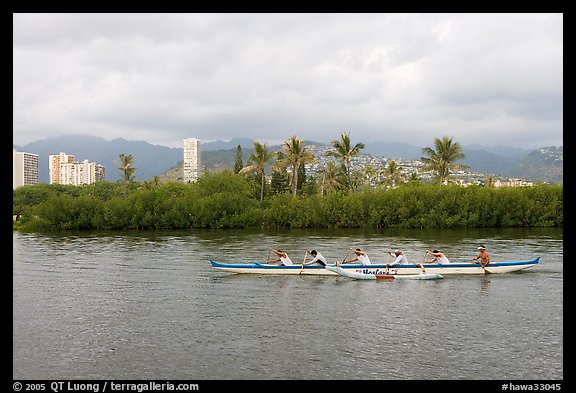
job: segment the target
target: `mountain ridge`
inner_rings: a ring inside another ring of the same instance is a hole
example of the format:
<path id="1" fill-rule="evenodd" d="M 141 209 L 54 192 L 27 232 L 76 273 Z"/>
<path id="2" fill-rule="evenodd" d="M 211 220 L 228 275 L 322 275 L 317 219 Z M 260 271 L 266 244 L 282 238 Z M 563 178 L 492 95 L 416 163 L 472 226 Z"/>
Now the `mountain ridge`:
<path id="1" fill-rule="evenodd" d="M 19 151 L 23 151 L 39 155 L 39 182 L 48 184 L 48 156 L 62 152 L 76 156 L 77 161 L 86 160 L 104 165 L 106 169 L 106 180 L 115 181 L 120 179 L 119 162 L 119 154 L 132 154 L 136 170 L 136 181 L 145 181 L 161 175 L 179 164 L 183 158 L 183 148 L 169 147 L 151 144 L 145 141 L 130 141 L 120 137 L 110 141 L 103 138 L 84 134 L 67 136 L 52 137 L 32 142 L 22 146 L 12 145 Z M 541 180 L 557 183 L 563 183 L 563 147 L 543 147 L 532 150 L 503 146 L 488 147 L 478 145 L 462 146 L 466 157 L 458 163 L 469 165 L 474 172 L 524 178 L 534 181 Z M 201 143 L 201 152 L 213 152 L 209 155 L 202 154 L 202 165 L 211 170 L 219 170 L 233 167 L 237 145 L 242 147 L 245 162 L 255 141 L 249 138 L 234 138 L 228 141 L 218 141 Z M 367 144 L 361 153 L 375 156 L 415 160 L 421 157 L 422 148 L 404 143 L 390 142 L 373 142 Z M 307 144 L 330 146 L 322 142 L 305 141 Z M 268 145 L 275 151 L 282 145 Z"/>

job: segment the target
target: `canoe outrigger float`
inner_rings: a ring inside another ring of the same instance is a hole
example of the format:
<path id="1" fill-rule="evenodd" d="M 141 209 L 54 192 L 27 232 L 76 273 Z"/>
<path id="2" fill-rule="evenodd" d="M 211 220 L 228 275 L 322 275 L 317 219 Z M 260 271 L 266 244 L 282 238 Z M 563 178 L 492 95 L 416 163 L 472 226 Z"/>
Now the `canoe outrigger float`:
<path id="1" fill-rule="evenodd" d="M 534 266 L 539 263 L 540 257 L 531 260 L 515 261 L 492 262 L 484 267 L 477 263 L 458 263 L 442 264 L 436 263 L 424 264 L 426 273 L 431 274 L 451 275 L 454 274 L 495 274 L 517 272 Z M 338 273 L 319 265 L 299 265 L 281 266 L 257 262 L 251 263 L 223 263 L 211 260 L 212 267 L 224 271 L 234 273 L 269 274 L 278 275 L 338 275 Z M 353 272 L 367 274 L 417 275 L 421 273 L 420 264 L 398 265 L 386 270 L 386 264 L 373 264 L 369 265 L 351 264 L 342 264 L 340 267 L 347 272 Z"/>
<path id="2" fill-rule="evenodd" d="M 419 274 L 371 274 L 361 273 L 344 269 L 340 266 L 326 266 L 325 269 L 329 270 L 343 276 L 359 280 L 377 280 L 381 279 L 386 280 L 405 279 L 410 280 L 435 280 L 445 278 L 439 274 L 431 274 L 424 271 Z"/>

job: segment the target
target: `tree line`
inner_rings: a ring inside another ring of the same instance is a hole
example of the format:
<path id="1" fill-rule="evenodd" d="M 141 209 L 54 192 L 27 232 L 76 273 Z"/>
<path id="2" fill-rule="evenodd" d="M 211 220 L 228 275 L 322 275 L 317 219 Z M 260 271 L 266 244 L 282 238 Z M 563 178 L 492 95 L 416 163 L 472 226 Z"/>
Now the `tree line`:
<path id="1" fill-rule="evenodd" d="M 257 141 L 245 167 L 240 149 L 238 149 L 234 170 L 203 174 L 197 182 L 190 184 L 175 182 L 161 183 L 156 176 L 152 181 L 136 182 L 132 156 L 121 154 L 118 170 L 123 173 L 119 183 L 105 181 L 83 186 L 47 185 L 43 184 L 21 187 L 13 191 L 14 228 L 32 230 L 110 230 L 133 229 L 137 230 L 203 228 L 458 228 L 485 227 L 563 227 L 563 186 L 539 184 L 533 187 L 495 189 L 481 186 L 461 187 L 450 183 L 450 173 L 466 167 L 453 162 L 464 158 L 461 146 L 451 138 L 435 139 L 435 148 L 423 148 L 425 169 L 434 173 L 433 184 L 423 184 L 413 173 L 411 177 L 402 176 L 393 160 L 378 173 L 385 178 L 378 187 L 370 187 L 370 168 L 365 168 L 363 173 L 353 170 L 351 163 L 364 147 L 362 143 L 352 145 L 349 134 L 341 133 L 339 140 L 332 141 L 332 149 L 325 154 L 341 164 L 330 162 L 318 176 L 306 176 L 305 164 L 316 160 L 302 140 L 294 136 L 288 139 L 279 152 L 270 152 L 266 145 Z M 272 170 L 270 183 L 266 182 L 266 167 Z"/>
<path id="2" fill-rule="evenodd" d="M 122 184 L 105 181 L 83 186 L 70 186 L 41 184 L 21 187 L 14 191 L 13 200 L 14 213 L 21 216 L 14 224 L 16 229 L 45 231 L 56 230 L 119 230 L 128 229 L 141 230 L 203 228 L 461 228 L 488 227 L 563 227 L 563 185 L 538 184 L 532 187 L 494 188 L 479 186 L 462 187 L 450 184 L 445 186 L 415 182 L 407 183 L 392 189 L 364 189 L 360 191 L 332 190 L 325 194 L 293 195 L 291 191 L 284 191 L 260 200 L 259 184 L 241 175 L 226 171 L 204 174 L 196 183 L 186 184 L 178 182 L 158 183 L 149 182 L 131 183 L 128 189 Z"/>

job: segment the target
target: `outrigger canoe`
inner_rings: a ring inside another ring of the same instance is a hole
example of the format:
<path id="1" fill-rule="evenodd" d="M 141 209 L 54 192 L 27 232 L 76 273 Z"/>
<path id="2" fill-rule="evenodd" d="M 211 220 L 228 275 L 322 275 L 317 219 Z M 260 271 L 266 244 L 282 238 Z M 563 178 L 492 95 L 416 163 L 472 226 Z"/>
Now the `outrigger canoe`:
<path id="1" fill-rule="evenodd" d="M 394 279 L 421 280 L 435 280 L 444 278 L 442 275 L 438 274 L 423 273 L 417 274 L 367 274 L 359 272 L 351 271 L 344 269 L 340 266 L 326 266 L 325 269 L 336 273 L 339 275 L 355 279 L 362 280 Z"/>
<path id="2" fill-rule="evenodd" d="M 425 264 L 425 269 L 428 274 L 439 274 L 443 275 L 460 274 L 495 274 L 517 272 L 538 265 L 540 257 L 531 260 L 515 261 L 492 262 L 484 268 L 477 263 L 459 263 L 441 264 L 437 263 Z M 301 265 L 281 266 L 257 262 L 249 263 L 223 263 L 212 260 L 210 262 L 213 267 L 219 270 L 234 273 L 270 274 L 279 275 L 337 275 L 338 273 L 325 268 L 319 265 Z M 420 268 L 417 264 L 401 265 L 396 265 L 394 269 L 390 269 L 386 272 L 386 264 L 374 264 L 370 265 L 350 264 L 344 264 L 339 267 L 348 272 L 354 272 L 366 274 L 385 274 L 389 273 L 399 275 L 417 275 L 422 272 Z"/>

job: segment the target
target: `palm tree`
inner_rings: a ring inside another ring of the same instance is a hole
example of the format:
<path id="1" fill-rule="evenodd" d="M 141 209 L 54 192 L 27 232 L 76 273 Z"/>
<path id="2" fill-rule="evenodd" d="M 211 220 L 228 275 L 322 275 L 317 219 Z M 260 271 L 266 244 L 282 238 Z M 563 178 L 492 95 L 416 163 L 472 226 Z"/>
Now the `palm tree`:
<path id="1" fill-rule="evenodd" d="M 363 170 L 362 170 L 364 178 L 364 184 L 368 187 L 366 188 L 370 188 L 373 181 L 377 176 L 377 171 L 372 164 L 367 164 L 369 165 L 364 166 Z"/>
<path id="2" fill-rule="evenodd" d="M 284 144 L 283 148 L 284 158 L 278 161 L 277 165 L 284 166 L 290 166 L 292 169 L 292 177 L 290 185 L 291 185 L 293 196 L 297 195 L 298 177 L 298 170 L 301 163 L 303 164 L 315 162 L 315 158 L 312 152 L 306 149 L 303 141 L 292 135 Z"/>
<path id="3" fill-rule="evenodd" d="M 248 158 L 248 163 L 252 165 L 250 165 L 245 167 L 240 170 L 239 174 L 251 173 L 255 172 L 260 174 L 261 180 L 261 187 L 260 200 L 263 200 L 265 183 L 265 166 L 267 162 L 271 160 L 274 156 L 274 152 L 270 152 L 267 147 L 267 143 L 261 144 L 259 142 L 255 142 L 253 152 Z"/>
<path id="4" fill-rule="evenodd" d="M 491 175 L 485 175 L 484 178 L 484 183 L 485 187 L 494 187 L 495 181 L 494 177 Z"/>
<path id="5" fill-rule="evenodd" d="M 139 189 L 146 189 L 148 190 L 158 188 L 158 187 L 160 184 L 160 180 L 159 176 L 154 176 L 154 178 L 148 181 L 144 181 L 140 186 Z"/>
<path id="6" fill-rule="evenodd" d="M 349 181 L 349 185 L 350 189 L 355 190 L 359 189 L 362 184 L 364 184 L 364 176 L 365 178 L 363 171 L 357 169 L 350 171 Z"/>
<path id="7" fill-rule="evenodd" d="M 125 195 L 128 188 L 129 183 L 133 181 L 135 177 L 136 168 L 132 167 L 133 163 L 133 156 L 129 155 L 127 156 L 122 153 L 120 155 L 119 153 L 120 165 L 118 168 L 122 173 L 122 179 L 125 189 Z"/>
<path id="8" fill-rule="evenodd" d="M 323 194 L 326 187 L 330 191 L 340 188 L 342 184 L 340 178 L 342 173 L 338 167 L 335 162 L 329 161 L 323 170 L 322 174 L 321 195 L 325 195 Z M 325 185 L 326 182 L 327 187 Z"/>
<path id="9" fill-rule="evenodd" d="M 409 182 L 420 182 L 421 180 L 417 172 L 410 172 L 407 177 L 406 180 Z"/>
<path id="10" fill-rule="evenodd" d="M 334 150 L 327 151 L 325 154 L 327 156 L 333 157 L 341 161 L 343 165 L 345 172 L 347 180 L 347 184 L 348 188 L 352 188 L 352 184 L 350 172 L 351 158 L 356 156 L 360 154 L 360 150 L 366 146 L 362 143 L 358 143 L 352 148 L 349 132 L 346 134 L 342 132 L 340 136 L 340 140 L 333 140 L 331 143 Z"/>
<path id="11" fill-rule="evenodd" d="M 435 150 L 429 147 L 422 148 L 422 154 L 427 157 L 421 157 L 421 161 L 425 164 L 424 170 L 429 170 L 436 173 L 436 182 L 442 185 L 448 184 L 450 173 L 451 171 L 469 169 L 469 166 L 462 164 L 454 164 L 455 161 L 465 158 L 462 147 L 459 143 L 453 141 L 452 137 L 443 136 L 442 139 L 435 138 L 434 142 L 435 146 Z"/>
<path id="12" fill-rule="evenodd" d="M 404 176 L 400 168 L 394 160 L 391 160 L 386 167 L 382 168 L 379 174 L 384 177 L 383 184 L 388 188 L 394 188 L 398 183 L 403 182 Z"/>

